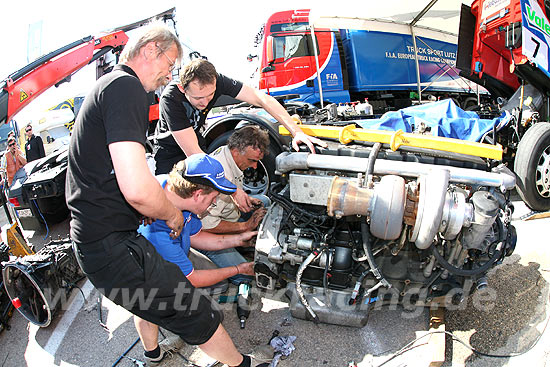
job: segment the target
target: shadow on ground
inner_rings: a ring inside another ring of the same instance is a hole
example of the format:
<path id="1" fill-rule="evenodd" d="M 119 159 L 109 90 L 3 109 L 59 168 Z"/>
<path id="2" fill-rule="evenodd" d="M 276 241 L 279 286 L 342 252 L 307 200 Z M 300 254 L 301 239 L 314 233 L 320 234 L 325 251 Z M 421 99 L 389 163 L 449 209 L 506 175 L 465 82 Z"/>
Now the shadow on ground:
<path id="1" fill-rule="evenodd" d="M 519 263 L 519 256 L 515 255 L 488 273 L 488 287 L 472 294 L 465 302 L 464 307 L 457 310 L 448 310 L 446 314 L 446 323 L 447 329 L 476 350 L 482 353 L 505 356 L 524 351 L 539 338 L 540 334 L 534 326 L 546 318 L 545 304 L 548 297 L 548 283 L 541 274 L 539 264 L 531 262 L 526 266 Z M 486 357 L 472 352 L 452 341 L 449 335 L 447 339 L 446 362 L 444 366 L 456 365 L 458 359 L 460 363 L 464 363 L 469 366 L 504 366 L 509 358 Z"/>

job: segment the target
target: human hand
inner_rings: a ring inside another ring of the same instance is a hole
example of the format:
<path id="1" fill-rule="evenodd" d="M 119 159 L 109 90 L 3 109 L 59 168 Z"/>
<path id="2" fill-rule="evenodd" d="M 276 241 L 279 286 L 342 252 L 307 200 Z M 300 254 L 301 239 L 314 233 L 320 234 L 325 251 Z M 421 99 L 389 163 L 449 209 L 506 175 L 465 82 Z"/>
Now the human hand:
<path id="1" fill-rule="evenodd" d="M 255 242 L 254 240 L 258 232 L 256 231 L 248 231 L 242 233 L 238 235 L 239 237 L 239 242 L 238 246 L 245 247 L 253 247 L 255 246 Z"/>
<path id="2" fill-rule="evenodd" d="M 328 147 L 327 146 L 327 143 L 315 137 L 310 136 L 301 131 L 297 133 L 296 134 L 292 141 L 292 145 L 295 150 L 299 152 L 299 143 L 303 143 L 307 145 L 312 154 L 315 154 L 315 150 L 314 145 L 315 144 L 324 148 Z"/>
<path id="3" fill-rule="evenodd" d="M 252 198 L 241 189 L 238 188 L 235 193 L 231 196 L 234 202 L 238 208 L 241 212 L 250 212 L 253 208 L 253 203 Z"/>
<path id="4" fill-rule="evenodd" d="M 183 226 L 184 221 L 183 217 L 182 212 L 176 209 L 174 213 L 176 213 L 170 219 L 166 221 L 167 226 L 172 230 L 170 233 L 170 237 L 174 239 L 178 237 L 181 233 Z"/>
<path id="5" fill-rule="evenodd" d="M 262 206 L 258 209 L 254 211 L 250 218 L 246 223 L 248 230 L 254 230 L 259 224 L 261 222 L 267 211 L 267 209 Z"/>
<path id="6" fill-rule="evenodd" d="M 255 274 L 253 267 L 254 266 L 254 262 L 244 262 L 246 263 L 241 263 L 237 265 L 236 266 L 238 270 L 239 274 L 254 276 Z"/>
<path id="7" fill-rule="evenodd" d="M 141 223 L 145 226 L 150 225 L 157 219 L 153 218 L 152 218 L 144 216 L 141 219 Z"/>

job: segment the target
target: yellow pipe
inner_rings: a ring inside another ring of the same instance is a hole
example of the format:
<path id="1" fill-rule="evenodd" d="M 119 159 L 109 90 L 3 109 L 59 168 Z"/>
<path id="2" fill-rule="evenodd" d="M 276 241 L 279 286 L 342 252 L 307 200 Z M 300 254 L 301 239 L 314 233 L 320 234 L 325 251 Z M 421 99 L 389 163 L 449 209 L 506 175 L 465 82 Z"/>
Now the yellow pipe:
<path id="1" fill-rule="evenodd" d="M 431 149 L 499 160 L 502 160 L 503 149 L 501 145 L 493 145 L 450 138 L 409 133 L 405 133 L 401 130 L 395 131 L 373 130 L 358 128 L 355 125 L 351 124 L 343 127 L 333 126 L 309 125 L 300 125 L 300 127 L 306 134 L 319 137 L 332 138 L 337 139 L 343 144 L 348 144 L 355 140 L 356 141 L 378 142 L 391 145 L 389 146 L 394 152 L 401 146 L 407 146 Z M 279 133 L 286 136 L 291 135 L 284 126 L 279 125 Z"/>

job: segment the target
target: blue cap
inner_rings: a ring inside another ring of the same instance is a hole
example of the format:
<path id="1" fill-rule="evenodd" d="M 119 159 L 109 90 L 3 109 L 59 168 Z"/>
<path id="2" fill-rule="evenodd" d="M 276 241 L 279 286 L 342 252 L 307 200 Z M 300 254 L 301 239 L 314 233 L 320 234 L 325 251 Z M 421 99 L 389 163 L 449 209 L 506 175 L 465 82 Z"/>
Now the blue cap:
<path id="1" fill-rule="evenodd" d="M 185 170 L 178 171 L 180 175 L 187 180 L 193 183 L 209 186 L 222 193 L 228 195 L 234 193 L 237 188 L 233 183 L 226 179 L 223 167 L 220 162 L 204 153 L 190 155 L 185 161 Z"/>

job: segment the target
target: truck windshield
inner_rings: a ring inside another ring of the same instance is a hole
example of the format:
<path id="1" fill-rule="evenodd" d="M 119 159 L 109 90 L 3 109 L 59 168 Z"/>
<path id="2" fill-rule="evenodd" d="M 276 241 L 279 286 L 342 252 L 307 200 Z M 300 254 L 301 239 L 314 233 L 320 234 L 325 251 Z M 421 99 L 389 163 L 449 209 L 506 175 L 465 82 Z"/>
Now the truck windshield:
<path id="1" fill-rule="evenodd" d="M 273 48 L 273 53 L 275 61 L 278 62 L 285 61 L 293 57 L 314 56 L 314 49 L 312 44 L 310 35 L 286 35 L 284 36 L 278 36 L 274 37 Z"/>
<path id="2" fill-rule="evenodd" d="M 271 33 L 279 32 L 284 31 L 294 31 L 299 30 L 303 31 L 308 29 L 308 22 L 300 22 L 296 23 L 290 23 L 272 24 L 269 29 Z"/>

